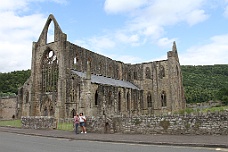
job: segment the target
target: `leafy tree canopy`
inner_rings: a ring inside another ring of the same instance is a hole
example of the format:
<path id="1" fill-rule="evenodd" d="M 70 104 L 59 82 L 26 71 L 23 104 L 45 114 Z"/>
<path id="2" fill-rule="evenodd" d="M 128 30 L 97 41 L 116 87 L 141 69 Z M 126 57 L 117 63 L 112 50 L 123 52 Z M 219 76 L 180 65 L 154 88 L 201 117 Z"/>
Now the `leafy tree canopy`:
<path id="1" fill-rule="evenodd" d="M 31 72 L 29 71 L 31 70 L 24 70 L 20 71 L 15 71 L 7 73 L 0 73 L 0 96 L 6 96 L 16 94 L 18 93 L 18 88 L 22 86 L 29 77 Z"/>
<path id="2" fill-rule="evenodd" d="M 203 102 L 211 100 L 219 100 L 224 101 L 227 105 L 227 100 L 228 94 L 227 96 L 228 88 L 228 65 L 207 65 L 203 66 L 181 66 L 182 73 L 183 77 L 183 83 L 185 92 L 185 96 L 187 101 L 187 103 L 192 103 Z"/>

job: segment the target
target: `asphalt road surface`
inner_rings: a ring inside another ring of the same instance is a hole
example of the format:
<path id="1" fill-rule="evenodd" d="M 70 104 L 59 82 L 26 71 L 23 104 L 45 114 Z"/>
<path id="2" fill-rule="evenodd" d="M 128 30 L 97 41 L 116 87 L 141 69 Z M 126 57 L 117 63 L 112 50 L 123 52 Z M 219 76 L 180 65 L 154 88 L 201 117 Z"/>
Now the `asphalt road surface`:
<path id="1" fill-rule="evenodd" d="M 167 146 L 149 145 L 135 144 L 107 142 L 86 141 L 78 140 L 73 140 L 57 138 L 50 138 L 38 136 L 34 136 L 18 134 L 14 133 L 0 132 L 0 152 L 211 152 L 220 151 L 224 152 L 224 151 L 228 152 L 228 149 L 212 148 L 187 147 Z"/>

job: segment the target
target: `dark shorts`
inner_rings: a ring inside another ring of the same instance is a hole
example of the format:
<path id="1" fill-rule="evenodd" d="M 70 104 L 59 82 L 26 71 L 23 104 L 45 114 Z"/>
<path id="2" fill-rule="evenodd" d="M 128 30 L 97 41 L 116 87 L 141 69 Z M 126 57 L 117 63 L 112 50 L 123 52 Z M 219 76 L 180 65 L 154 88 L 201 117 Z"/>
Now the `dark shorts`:
<path id="1" fill-rule="evenodd" d="M 85 126 L 85 122 L 80 122 L 80 126 Z"/>

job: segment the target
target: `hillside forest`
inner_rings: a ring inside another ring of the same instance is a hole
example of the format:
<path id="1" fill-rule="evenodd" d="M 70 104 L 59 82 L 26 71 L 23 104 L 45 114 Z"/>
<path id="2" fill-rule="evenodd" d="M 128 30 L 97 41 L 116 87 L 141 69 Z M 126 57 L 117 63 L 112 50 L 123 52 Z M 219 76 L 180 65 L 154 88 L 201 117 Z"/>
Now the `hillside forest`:
<path id="1" fill-rule="evenodd" d="M 181 67 L 183 78 L 183 83 L 185 94 L 187 104 L 188 103 L 197 103 L 204 102 L 212 100 L 218 100 L 222 101 L 225 105 L 228 105 L 228 64 L 224 65 L 210 65 L 198 66 L 182 65 Z M 0 97 L 7 96 L 12 96 L 17 94 L 18 88 L 22 86 L 29 77 L 31 71 L 29 70 L 23 70 L 21 71 L 15 71 L 7 73 L 0 73 Z"/>

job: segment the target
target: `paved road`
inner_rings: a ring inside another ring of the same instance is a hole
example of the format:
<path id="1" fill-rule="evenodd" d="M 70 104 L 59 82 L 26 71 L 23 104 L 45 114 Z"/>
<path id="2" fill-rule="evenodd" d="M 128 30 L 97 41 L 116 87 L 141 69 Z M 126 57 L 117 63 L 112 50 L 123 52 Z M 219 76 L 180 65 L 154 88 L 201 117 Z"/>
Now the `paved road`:
<path id="1" fill-rule="evenodd" d="M 34 136 L 5 132 L 0 132 L 0 152 L 15 152 L 13 151 L 22 152 L 64 152 L 101 152 L 116 152 L 120 151 L 123 152 L 147 152 L 152 151 L 157 152 L 161 151 L 162 152 L 216 152 L 214 151 L 228 152 L 228 149 L 221 148 L 191 147 L 166 146 L 158 145 L 150 145 L 138 144 L 126 143 L 102 142 L 82 140 L 77 140 L 58 138 L 54 138 L 38 136 Z"/>
<path id="2" fill-rule="evenodd" d="M 46 130 L 40 129 L 24 129 L 20 128 L 4 127 L 0 127 L 0 132 L 8 132 L 13 133 L 40 136 L 58 138 L 62 138 L 76 140 L 100 141 L 105 142 L 131 143 L 134 144 L 139 143 L 137 144 L 162 145 L 166 145 L 185 146 L 200 147 L 221 148 L 228 148 L 228 135 L 221 136 L 221 135 L 216 136 L 212 135 L 199 135 L 195 136 L 183 135 L 147 135 L 137 134 L 133 135 L 125 134 L 101 134 L 91 133 L 74 135 L 76 134 L 72 131 L 51 130 L 45 129 Z"/>

